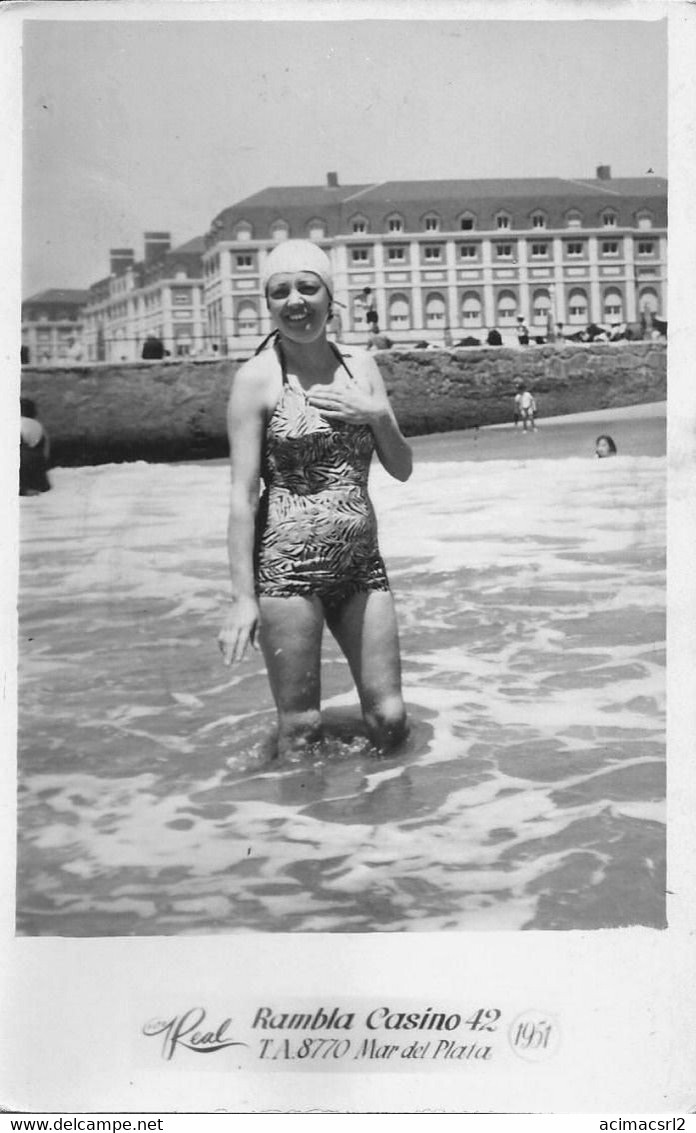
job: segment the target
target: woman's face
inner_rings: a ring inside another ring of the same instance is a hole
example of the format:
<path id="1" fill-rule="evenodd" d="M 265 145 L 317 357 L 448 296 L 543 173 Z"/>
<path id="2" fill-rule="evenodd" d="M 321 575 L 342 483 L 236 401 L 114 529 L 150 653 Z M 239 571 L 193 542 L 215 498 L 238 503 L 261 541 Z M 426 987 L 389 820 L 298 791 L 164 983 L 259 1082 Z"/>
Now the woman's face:
<path id="1" fill-rule="evenodd" d="M 602 437 L 598 440 L 596 447 L 596 455 L 600 458 L 604 458 L 613 455 L 610 445 L 606 438 Z"/>
<path id="2" fill-rule="evenodd" d="M 311 271 L 301 271 L 294 273 L 277 273 L 270 277 L 267 290 L 267 298 L 270 314 L 275 325 L 285 337 L 298 342 L 312 341 L 319 337 L 325 327 L 330 301 L 328 290 L 320 278 Z"/>

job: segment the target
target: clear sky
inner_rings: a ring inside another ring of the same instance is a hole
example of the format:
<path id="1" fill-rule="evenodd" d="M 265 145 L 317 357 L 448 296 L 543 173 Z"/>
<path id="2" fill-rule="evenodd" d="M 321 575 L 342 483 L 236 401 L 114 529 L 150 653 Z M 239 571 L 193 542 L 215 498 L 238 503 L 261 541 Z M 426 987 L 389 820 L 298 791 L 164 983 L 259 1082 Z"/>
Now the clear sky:
<path id="1" fill-rule="evenodd" d="M 344 183 L 399 179 L 548 176 L 593 177 L 597 164 L 610 164 L 614 176 L 667 175 L 667 38 L 665 21 L 429 21 L 410 19 L 377 21 L 133 21 L 28 20 L 24 40 L 24 297 L 48 287 L 86 287 L 109 273 L 109 247 L 132 247 L 140 259 L 145 229 L 171 231 L 175 245 L 204 233 L 219 210 L 268 185 L 322 184 L 329 169 Z"/>

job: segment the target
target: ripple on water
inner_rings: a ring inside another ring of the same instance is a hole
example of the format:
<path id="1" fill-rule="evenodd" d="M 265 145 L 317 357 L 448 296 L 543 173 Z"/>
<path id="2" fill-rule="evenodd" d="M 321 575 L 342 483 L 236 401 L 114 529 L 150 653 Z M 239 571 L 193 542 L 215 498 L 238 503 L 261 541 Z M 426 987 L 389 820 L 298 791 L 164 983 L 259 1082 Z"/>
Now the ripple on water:
<path id="1" fill-rule="evenodd" d="M 399 757 L 377 759 L 367 745 L 348 671 L 331 639 L 325 642 L 324 697 L 328 739 L 309 753 L 283 763 L 272 760 L 274 709 L 258 654 L 233 673 L 222 670 L 214 641 L 225 582 L 224 537 L 228 476 L 223 466 L 121 466 L 55 471 L 55 490 L 22 515 L 21 672 L 18 932 L 35 935 L 134 935 L 264 931 L 339 932 L 589 928 L 664 924 L 664 461 L 637 459 L 602 470 L 579 461 L 502 461 L 470 467 L 464 493 L 460 464 L 425 465 L 405 487 L 377 473 L 373 492 L 398 607 L 411 735 Z"/>

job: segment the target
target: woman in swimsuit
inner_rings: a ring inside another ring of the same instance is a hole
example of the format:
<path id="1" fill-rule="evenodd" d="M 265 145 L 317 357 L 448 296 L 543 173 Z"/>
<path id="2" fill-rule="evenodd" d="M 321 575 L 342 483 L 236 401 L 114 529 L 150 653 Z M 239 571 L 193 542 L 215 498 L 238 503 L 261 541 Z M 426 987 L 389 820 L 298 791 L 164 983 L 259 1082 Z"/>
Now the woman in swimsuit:
<path id="1" fill-rule="evenodd" d="M 261 645 L 278 714 L 278 751 L 281 755 L 321 738 L 320 695 L 320 656 L 323 627 L 326 623 L 346 657 L 355 680 L 368 733 L 379 752 L 393 749 L 407 733 L 401 687 L 400 656 L 394 604 L 377 542 L 376 520 L 366 489 L 372 451 L 391 475 L 405 482 L 412 470 L 411 449 L 400 432 L 375 361 L 364 351 L 343 353 L 326 338 L 326 325 L 331 316 L 332 282 L 330 262 L 323 251 L 309 241 L 289 240 L 277 246 L 266 259 L 262 281 L 275 330 L 273 342 L 237 370 L 227 410 L 232 478 L 228 532 L 232 601 L 218 639 L 226 664 L 241 660 L 249 646 Z"/>

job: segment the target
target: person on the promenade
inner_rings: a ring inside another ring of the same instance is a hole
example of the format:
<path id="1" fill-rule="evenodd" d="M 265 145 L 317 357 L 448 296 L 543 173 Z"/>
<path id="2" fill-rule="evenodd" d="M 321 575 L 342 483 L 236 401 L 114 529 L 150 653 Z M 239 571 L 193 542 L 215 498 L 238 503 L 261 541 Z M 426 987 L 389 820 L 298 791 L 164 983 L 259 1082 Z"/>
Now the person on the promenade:
<path id="1" fill-rule="evenodd" d="M 612 437 L 608 435 L 601 435 L 597 437 L 595 444 L 595 451 L 596 457 L 601 459 L 617 455 L 617 447 Z"/>
<path id="2" fill-rule="evenodd" d="M 518 344 L 521 346 L 525 346 L 529 345 L 529 330 L 522 315 L 517 316 L 517 324 L 516 331 L 518 339 Z"/>
<path id="3" fill-rule="evenodd" d="M 392 340 L 385 334 L 381 332 L 374 325 L 371 329 L 369 338 L 366 346 L 366 350 L 389 350 L 393 345 Z"/>
<path id="4" fill-rule="evenodd" d="M 379 317 L 376 309 L 374 296 L 371 288 L 367 286 L 363 288 L 361 295 L 361 300 L 365 310 L 365 314 L 368 330 L 379 334 Z"/>
<path id="5" fill-rule="evenodd" d="M 47 473 L 49 468 L 50 448 L 49 438 L 43 426 L 37 418 L 37 410 L 34 401 L 28 398 L 20 398 L 20 452 L 19 495 L 24 496 L 34 496 L 50 490 L 51 486 Z"/>
<path id="6" fill-rule="evenodd" d="M 381 375 L 373 359 L 364 351 L 341 351 L 327 339 L 326 325 L 331 316 L 332 284 L 330 261 L 317 245 L 305 240 L 286 240 L 270 252 L 261 277 L 275 333 L 235 375 L 229 402 L 228 423 L 231 457 L 231 493 L 227 540 L 233 599 L 218 638 L 225 663 L 240 661 L 249 646 L 261 645 L 278 714 L 278 755 L 287 754 L 321 738 L 320 693 L 321 636 L 326 623 L 347 658 L 358 691 L 368 734 L 379 752 L 391 750 L 405 738 L 407 727 L 401 687 L 400 655 L 394 603 L 377 541 L 376 519 L 367 492 L 368 470 L 374 449 L 388 473 L 404 482 L 412 472 L 412 455 L 391 409 Z M 260 480 L 265 488 L 259 501 Z"/>
<path id="7" fill-rule="evenodd" d="M 519 419 L 521 420 L 523 432 L 532 431 L 536 431 L 536 423 L 535 419 L 537 409 L 534 397 L 524 384 L 520 388 L 515 400 L 518 407 Z"/>
<path id="8" fill-rule="evenodd" d="M 497 328 L 491 328 L 488 332 L 486 340 L 487 345 L 492 346 L 502 346 L 502 337 Z"/>

